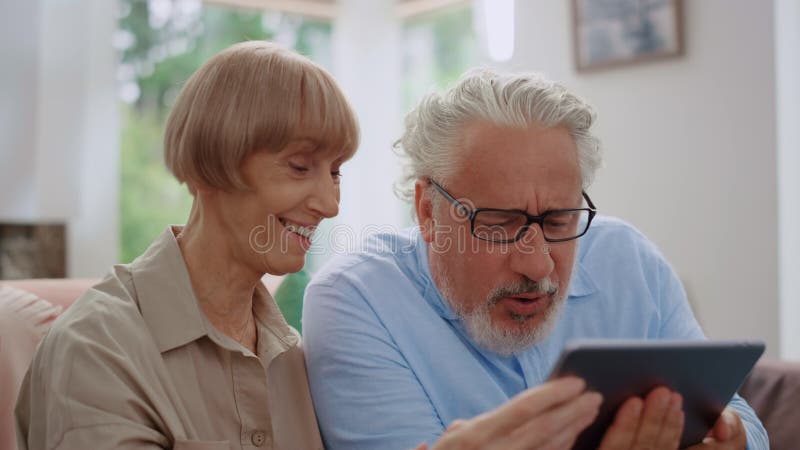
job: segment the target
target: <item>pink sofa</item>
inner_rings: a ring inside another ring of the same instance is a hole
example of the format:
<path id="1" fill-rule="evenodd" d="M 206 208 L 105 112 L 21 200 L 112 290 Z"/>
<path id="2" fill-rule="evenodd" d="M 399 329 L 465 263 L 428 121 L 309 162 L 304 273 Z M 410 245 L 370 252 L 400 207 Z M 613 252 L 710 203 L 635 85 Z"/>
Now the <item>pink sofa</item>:
<path id="1" fill-rule="evenodd" d="M 57 315 L 92 285 L 96 280 L 36 280 L 0 281 L 0 449 L 16 449 L 13 411 L 20 385 L 38 343 Z"/>
<path id="2" fill-rule="evenodd" d="M 0 294 L 4 285 L 21 292 L 32 294 L 24 297 L 12 296 L 14 300 L 4 302 L 0 295 L 0 446 L 0 449 L 15 449 L 13 409 L 19 386 L 39 340 L 60 308 L 66 308 L 97 280 L 60 279 L 56 280 L 38 280 L 0 281 Z M 792 450 L 800 448 L 800 433 L 796 430 L 800 420 L 800 362 L 790 362 L 762 359 L 741 388 L 740 394 L 749 401 L 762 420 L 770 436 L 771 450 Z M 270 292 L 275 292 L 281 277 L 266 277 L 264 281 Z M 40 299 L 46 299 L 45 303 L 33 304 Z"/>

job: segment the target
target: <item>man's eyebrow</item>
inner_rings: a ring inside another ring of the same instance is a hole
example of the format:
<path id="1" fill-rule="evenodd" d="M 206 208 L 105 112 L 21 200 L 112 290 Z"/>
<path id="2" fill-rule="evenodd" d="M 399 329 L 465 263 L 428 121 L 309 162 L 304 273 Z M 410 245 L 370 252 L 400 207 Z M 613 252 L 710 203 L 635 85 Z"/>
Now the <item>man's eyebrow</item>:
<path id="1" fill-rule="evenodd" d="M 577 201 L 576 202 L 568 201 L 563 202 L 559 201 L 560 205 L 557 205 L 552 202 L 547 203 L 548 207 L 542 208 L 535 212 L 531 212 L 530 207 L 520 208 L 507 208 L 510 209 L 515 209 L 524 211 L 532 215 L 541 215 L 546 212 L 553 211 L 582 208 L 583 204 L 583 197 L 581 192 Z"/>

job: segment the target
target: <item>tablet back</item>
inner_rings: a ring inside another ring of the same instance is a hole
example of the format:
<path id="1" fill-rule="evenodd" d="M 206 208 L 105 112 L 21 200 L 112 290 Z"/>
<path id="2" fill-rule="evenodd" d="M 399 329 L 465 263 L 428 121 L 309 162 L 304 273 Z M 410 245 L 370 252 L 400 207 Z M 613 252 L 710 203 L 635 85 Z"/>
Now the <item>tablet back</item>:
<path id="1" fill-rule="evenodd" d="M 573 449 L 584 450 L 597 448 L 607 428 L 613 421 L 615 413 L 624 401 L 632 396 L 643 397 L 655 387 L 665 386 L 682 395 L 685 418 L 685 425 L 680 446 L 682 448 L 701 442 L 765 349 L 763 342 L 701 341 L 626 341 L 604 340 L 600 341 L 573 341 L 565 349 L 550 378 L 574 375 L 586 380 L 588 389 L 600 392 L 605 396 L 596 421 L 580 435 Z"/>

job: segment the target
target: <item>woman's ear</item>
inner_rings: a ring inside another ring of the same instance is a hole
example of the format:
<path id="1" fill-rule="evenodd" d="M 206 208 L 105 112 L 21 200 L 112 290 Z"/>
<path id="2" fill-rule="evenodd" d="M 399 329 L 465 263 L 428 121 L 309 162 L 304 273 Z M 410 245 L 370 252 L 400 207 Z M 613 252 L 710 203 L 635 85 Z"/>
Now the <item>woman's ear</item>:
<path id="1" fill-rule="evenodd" d="M 415 210 L 422 238 L 429 243 L 433 242 L 434 232 L 434 226 L 435 222 L 433 216 L 433 210 L 430 193 L 430 181 L 418 179 L 415 183 Z"/>

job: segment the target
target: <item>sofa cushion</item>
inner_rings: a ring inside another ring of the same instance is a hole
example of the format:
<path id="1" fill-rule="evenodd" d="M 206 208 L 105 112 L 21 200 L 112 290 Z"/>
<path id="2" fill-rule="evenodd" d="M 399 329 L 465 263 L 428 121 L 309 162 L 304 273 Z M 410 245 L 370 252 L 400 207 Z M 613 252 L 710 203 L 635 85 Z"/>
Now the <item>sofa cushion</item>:
<path id="1" fill-rule="evenodd" d="M 31 293 L 9 286 L 0 286 L 0 448 L 16 448 L 14 420 L 13 412 L 20 386 L 38 343 L 62 308 L 47 301 Z"/>
<path id="2" fill-rule="evenodd" d="M 771 450 L 792 450 L 797 449 L 800 442 L 800 432 L 798 428 L 800 421 L 800 362 L 792 362 L 769 359 L 762 359 L 756 366 L 740 390 L 740 395 L 746 399 L 757 413 L 769 434 Z"/>

